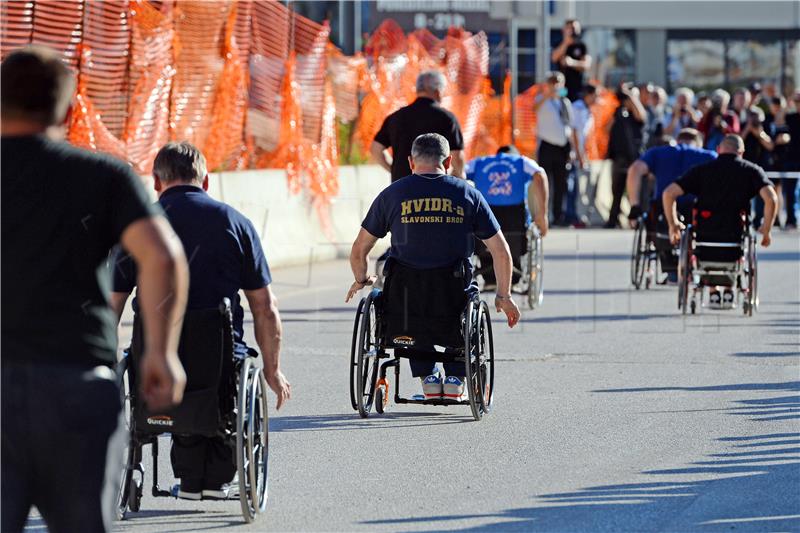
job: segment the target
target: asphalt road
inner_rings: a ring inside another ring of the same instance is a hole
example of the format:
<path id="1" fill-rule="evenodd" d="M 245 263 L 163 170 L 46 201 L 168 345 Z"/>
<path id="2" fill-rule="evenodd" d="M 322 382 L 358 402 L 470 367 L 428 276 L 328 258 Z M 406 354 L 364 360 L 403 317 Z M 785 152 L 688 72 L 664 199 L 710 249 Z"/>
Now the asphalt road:
<path id="1" fill-rule="evenodd" d="M 355 305 L 342 302 L 351 277 L 345 261 L 274 271 L 285 330 L 283 367 L 294 388 L 294 399 L 270 421 L 270 496 L 268 512 L 256 523 L 244 527 L 237 502 L 189 502 L 144 496 L 141 513 L 133 513 L 116 528 L 123 532 L 232 530 L 274 531 L 431 530 L 584 532 L 800 531 L 800 240 L 797 233 L 777 233 L 772 247 L 761 250 L 760 311 L 749 319 L 737 311 L 702 311 L 699 316 L 680 317 L 674 286 L 634 292 L 628 282 L 630 231 L 552 231 L 545 241 L 545 300 L 542 308 L 524 313 L 521 325 L 510 331 L 496 316 L 497 391 L 495 411 L 481 422 L 472 422 L 468 407 L 389 406 L 387 414 L 363 420 L 350 408 L 348 393 L 348 353 Z M 161 478 L 171 480 L 167 453 L 162 454 Z M 417 386 L 405 372 L 404 391 Z"/>

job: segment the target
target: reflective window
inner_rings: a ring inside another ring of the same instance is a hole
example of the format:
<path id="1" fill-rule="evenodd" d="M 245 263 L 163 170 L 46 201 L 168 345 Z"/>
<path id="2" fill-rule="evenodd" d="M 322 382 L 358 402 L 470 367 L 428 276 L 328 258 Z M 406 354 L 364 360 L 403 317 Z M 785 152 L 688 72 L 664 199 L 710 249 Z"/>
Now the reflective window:
<path id="1" fill-rule="evenodd" d="M 725 85 L 725 47 L 723 41 L 716 40 L 688 39 L 686 40 L 669 40 L 667 46 L 667 65 L 669 86 L 673 90 L 678 87 L 685 86 L 692 87 L 697 90 L 711 90 Z"/>
<path id="2" fill-rule="evenodd" d="M 618 85 L 624 81 L 635 81 L 635 32 L 631 30 L 616 30 L 600 28 L 592 28 L 586 30 L 583 35 L 583 39 L 587 46 L 588 52 L 593 57 L 593 63 L 589 77 L 599 81 L 604 85 L 610 87 Z"/>
<path id="3" fill-rule="evenodd" d="M 727 44 L 728 67 L 727 72 L 727 84 L 732 87 L 745 86 L 756 81 L 762 82 L 767 81 L 780 82 L 781 68 L 782 42 L 778 41 L 768 42 L 762 42 L 750 40 L 729 40 Z"/>

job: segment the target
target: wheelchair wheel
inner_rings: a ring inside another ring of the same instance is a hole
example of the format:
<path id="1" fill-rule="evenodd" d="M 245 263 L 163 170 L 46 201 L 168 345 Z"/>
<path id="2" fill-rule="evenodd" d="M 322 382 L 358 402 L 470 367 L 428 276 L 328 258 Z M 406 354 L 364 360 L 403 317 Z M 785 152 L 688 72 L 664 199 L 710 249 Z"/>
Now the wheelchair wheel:
<path id="1" fill-rule="evenodd" d="M 379 367 L 379 348 L 377 334 L 378 318 L 375 303 L 376 292 L 372 292 L 364 299 L 360 319 L 356 360 L 356 403 L 359 414 L 363 419 L 368 416 L 373 404 Z"/>
<path id="2" fill-rule="evenodd" d="M 360 327 L 360 321 L 365 300 L 363 298 L 359 303 L 355 319 L 351 343 L 350 366 L 350 374 L 349 378 L 350 388 L 350 395 L 351 405 L 353 410 L 358 410 L 357 401 L 357 390 L 356 386 L 357 380 L 357 359 L 358 349 L 357 351 Z"/>
<path id="3" fill-rule="evenodd" d="M 489 311 L 486 303 L 472 300 L 468 305 L 464 327 L 465 347 L 465 379 L 469 403 L 474 419 L 478 421 L 491 410 L 493 398 L 494 376 L 494 364 L 493 341 Z"/>
<path id="4" fill-rule="evenodd" d="M 240 502 L 245 521 L 249 523 L 266 510 L 268 494 L 268 438 L 267 385 L 261 367 L 253 357 L 246 357 L 243 362 L 239 374 L 237 424 L 236 428 L 237 466 Z"/>
<path id="5" fill-rule="evenodd" d="M 631 281 L 634 287 L 638 290 L 641 288 L 649 262 L 647 256 L 648 246 L 644 219 L 640 217 L 636 228 L 634 232 L 633 246 L 631 258 Z"/>
<path id="6" fill-rule="evenodd" d="M 689 286 L 692 274 L 691 272 L 690 257 L 691 233 L 692 229 L 690 224 L 684 231 L 681 236 L 679 255 L 678 272 L 678 307 L 684 315 L 688 312 L 688 300 Z"/>
<path id="7" fill-rule="evenodd" d="M 543 300 L 543 247 L 542 238 L 538 231 L 534 230 L 528 254 L 528 263 L 527 268 L 529 276 L 527 291 L 528 304 L 531 310 L 541 305 Z"/>
<path id="8" fill-rule="evenodd" d="M 747 298 L 744 302 L 743 307 L 744 313 L 748 316 L 752 316 L 758 307 L 757 272 L 758 272 L 757 263 L 756 240 L 753 235 L 749 235 L 747 239 L 747 243 L 745 271 L 746 288 L 747 292 Z"/>
<path id="9" fill-rule="evenodd" d="M 119 363 L 117 367 L 118 382 L 122 409 L 125 426 L 125 438 L 122 470 L 117 497 L 116 518 L 121 521 L 125 518 L 131 498 L 131 489 L 133 478 L 133 469 L 135 449 L 132 441 L 131 428 L 132 412 L 128 366 L 129 362 L 127 355 Z M 133 505 L 131 510 L 138 511 L 137 488 L 134 484 Z"/>

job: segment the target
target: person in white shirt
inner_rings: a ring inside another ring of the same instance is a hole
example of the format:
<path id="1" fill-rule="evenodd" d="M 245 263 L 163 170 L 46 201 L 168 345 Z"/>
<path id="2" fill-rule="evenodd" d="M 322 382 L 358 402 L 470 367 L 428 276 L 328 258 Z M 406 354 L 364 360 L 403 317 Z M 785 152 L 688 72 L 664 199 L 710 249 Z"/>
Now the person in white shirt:
<path id="1" fill-rule="evenodd" d="M 584 162 L 588 162 L 586 147 L 586 141 L 594 128 L 594 120 L 591 109 L 597 99 L 597 86 L 593 84 L 587 84 L 581 89 L 580 96 L 572 105 L 573 116 L 572 127 L 577 137 L 577 146 L 576 151 Z M 573 164 L 567 193 L 566 220 L 576 227 L 585 227 L 585 222 L 580 219 L 577 213 L 576 204 L 580 186 L 580 179 L 587 167 L 580 168 Z"/>

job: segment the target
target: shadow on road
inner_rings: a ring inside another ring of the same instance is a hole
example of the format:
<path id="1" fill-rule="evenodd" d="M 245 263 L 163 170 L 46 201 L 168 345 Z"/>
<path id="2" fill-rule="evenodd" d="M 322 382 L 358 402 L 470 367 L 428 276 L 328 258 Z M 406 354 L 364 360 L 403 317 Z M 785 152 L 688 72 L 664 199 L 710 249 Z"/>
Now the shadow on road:
<path id="1" fill-rule="evenodd" d="M 639 474 L 664 479 L 654 481 L 593 486 L 569 492 L 538 495 L 534 506 L 507 509 L 501 512 L 426 516 L 363 522 L 368 525 L 391 525 L 396 530 L 419 525 L 447 528 L 447 523 L 457 520 L 473 520 L 481 523 L 460 531 L 504 531 L 586 532 L 595 531 L 701 531 L 705 532 L 740 531 L 800 531 L 800 432 L 782 432 L 757 435 L 723 437 L 715 440 L 726 447 L 726 451 L 711 454 L 684 467 L 646 470 Z M 769 421 L 800 418 L 800 394 L 773 398 L 741 399 L 725 410 L 732 416 L 746 416 L 755 421 Z M 593 392 L 622 393 L 657 391 L 779 391 L 800 392 L 800 382 L 752 383 L 698 387 L 662 387 L 604 390 Z"/>
<path id="2" fill-rule="evenodd" d="M 436 425 L 457 424 L 473 421 L 472 416 L 430 412 L 402 412 L 392 413 L 388 412 L 381 415 L 376 415 L 363 419 L 356 414 L 301 415 L 295 416 L 274 417 L 270 419 L 270 432 L 311 431 L 333 431 L 404 428 L 415 427 L 427 427 Z"/>

